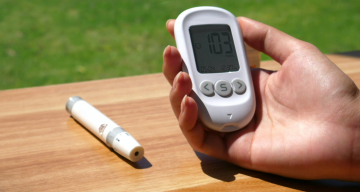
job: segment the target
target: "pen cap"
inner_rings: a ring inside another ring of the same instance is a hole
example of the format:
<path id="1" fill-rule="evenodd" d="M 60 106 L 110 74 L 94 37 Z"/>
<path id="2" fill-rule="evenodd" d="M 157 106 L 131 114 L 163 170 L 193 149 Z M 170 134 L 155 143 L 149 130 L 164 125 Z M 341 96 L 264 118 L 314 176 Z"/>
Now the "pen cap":
<path id="1" fill-rule="evenodd" d="M 143 158 L 144 154 L 144 150 L 142 146 L 128 133 L 126 132 L 122 132 L 118 134 L 117 134 L 112 142 L 112 147 L 117 153 L 130 160 L 134 162 L 136 162 Z"/>

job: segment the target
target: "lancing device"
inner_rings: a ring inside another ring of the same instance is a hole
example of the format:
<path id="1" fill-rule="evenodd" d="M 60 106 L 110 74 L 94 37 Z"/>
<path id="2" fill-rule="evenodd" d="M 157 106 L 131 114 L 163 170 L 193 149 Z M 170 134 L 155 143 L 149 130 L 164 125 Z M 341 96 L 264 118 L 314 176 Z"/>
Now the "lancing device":
<path id="1" fill-rule="evenodd" d="M 128 159 L 133 162 L 136 162 L 143 158 L 144 154 L 144 150 L 142 146 L 127 132 L 120 126 L 90 104 L 78 96 L 70 97 L 66 104 L 66 109 L 71 115 L 75 119 L 79 122 L 101 140 L 109 147 L 122 156 Z"/>

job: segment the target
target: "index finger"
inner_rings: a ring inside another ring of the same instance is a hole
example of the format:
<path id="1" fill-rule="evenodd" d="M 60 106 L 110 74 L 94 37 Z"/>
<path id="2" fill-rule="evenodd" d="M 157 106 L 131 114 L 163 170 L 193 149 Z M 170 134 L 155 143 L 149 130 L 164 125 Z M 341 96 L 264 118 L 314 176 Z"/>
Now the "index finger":
<path id="1" fill-rule="evenodd" d="M 166 23 L 166 27 L 171 36 L 174 38 L 174 31 L 175 19 L 169 19 Z"/>

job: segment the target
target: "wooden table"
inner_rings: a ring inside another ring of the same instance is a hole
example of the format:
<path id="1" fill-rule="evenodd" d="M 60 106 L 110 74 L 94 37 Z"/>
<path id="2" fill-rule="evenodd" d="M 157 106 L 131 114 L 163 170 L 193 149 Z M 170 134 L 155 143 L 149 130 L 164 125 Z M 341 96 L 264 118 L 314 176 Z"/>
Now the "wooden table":
<path id="1" fill-rule="evenodd" d="M 197 191 L 201 190 L 212 191 L 234 190 L 257 191 L 282 191 L 301 190 L 312 191 L 327 190 L 360 190 L 360 184 L 328 180 L 314 181 L 302 181 L 244 169 L 193 151 L 182 134 L 170 106 L 168 96 L 170 87 L 162 74 L 152 74 L 140 76 L 110 79 L 40 87 L 0 91 L 0 191 L 135 191 Z M 65 105 L 68 98 L 75 95 L 80 96 L 96 107 L 123 127 L 137 139 L 145 149 L 145 158 L 135 164 L 117 155 L 79 124 L 66 112 Z M 360 58 L 332 55 L 327 56 L 332 60 L 360 86 Z M 275 70 L 281 68 L 275 61 L 266 61 L 261 63 L 261 67 Z"/>

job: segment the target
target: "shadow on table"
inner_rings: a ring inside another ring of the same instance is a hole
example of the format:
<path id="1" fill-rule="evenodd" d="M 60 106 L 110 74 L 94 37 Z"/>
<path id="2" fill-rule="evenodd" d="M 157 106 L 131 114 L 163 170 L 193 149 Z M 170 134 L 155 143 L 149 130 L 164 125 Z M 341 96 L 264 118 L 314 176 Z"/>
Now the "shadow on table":
<path id="1" fill-rule="evenodd" d="M 227 182 L 232 182 L 236 180 L 235 175 L 241 174 L 256 178 L 278 185 L 299 190 L 308 191 L 360 191 L 360 183 L 353 182 L 349 182 L 334 180 L 317 180 L 313 181 L 292 179 L 271 174 L 245 169 L 235 165 L 209 156 L 196 151 L 194 152 L 201 161 L 201 166 L 204 173 L 209 176 L 222 181 Z"/>
<path id="2" fill-rule="evenodd" d="M 123 157 L 117 153 L 112 149 L 110 150 L 115 154 L 121 159 L 125 162 L 132 166 L 133 168 L 140 169 L 146 169 L 152 167 L 152 164 L 147 160 L 145 156 L 140 160 L 137 162 L 133 162 Z"/>
<path id="3" fill-rule="evenodd" d="M 360 50 L 358 50 L 356 51 L 345 52 L 339 53 L 334 53 L 337 55 L 349 56 L 354 57 L 358 57 L 359 59 L 360 55 Z"/>

